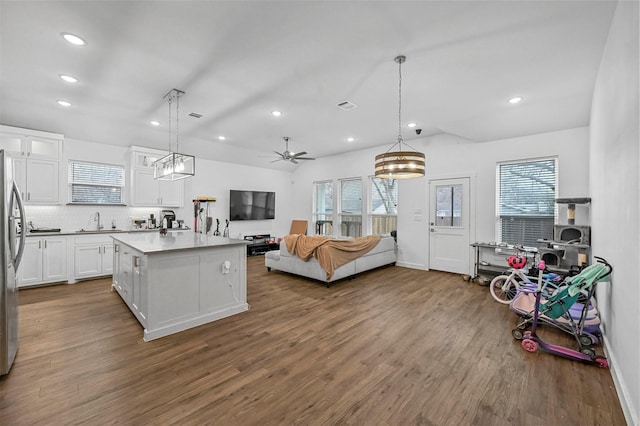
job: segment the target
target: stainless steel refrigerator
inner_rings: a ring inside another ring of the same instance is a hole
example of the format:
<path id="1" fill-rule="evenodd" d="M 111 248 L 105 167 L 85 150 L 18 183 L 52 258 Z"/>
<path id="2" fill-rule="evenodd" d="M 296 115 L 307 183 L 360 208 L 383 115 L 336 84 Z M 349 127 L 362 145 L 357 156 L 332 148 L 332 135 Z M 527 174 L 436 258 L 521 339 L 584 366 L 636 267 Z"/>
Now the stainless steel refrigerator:
<path id="1" fill-rule="evenodd" d="M 16 277 L 22 256 L 24 247 L 26 229 L 25 224 L 25 214 L 20 192 L 13 178 L 13 172 L 12 161 L 5 151 L 0 150 L 0 217 L 1 231 L 0 236 L 1 240 L 0 247 L 0 376 L 9 373 L 18 349 L 18 293 Z"/>

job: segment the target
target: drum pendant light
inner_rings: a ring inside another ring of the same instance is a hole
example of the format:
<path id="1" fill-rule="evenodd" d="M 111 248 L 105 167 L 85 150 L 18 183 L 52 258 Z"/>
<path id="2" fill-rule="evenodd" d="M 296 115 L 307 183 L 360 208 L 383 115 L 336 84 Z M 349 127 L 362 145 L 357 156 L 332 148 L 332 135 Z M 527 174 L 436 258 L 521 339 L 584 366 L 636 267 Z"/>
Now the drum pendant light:
<path id="1" fill-rule="evenodd" d="M 401 66 L 406 60 L 406 56 L 400 55 L 394 59 L 399 68 L 399 96 L 398 119 L 398 136 L 396 141 L 387 152 L 375 156 L 375 176 L 379 178 L 388 179 L 399 179 L 423 177 L 425 173 L 425 154 L 417 151 L 403 141 L 401 130 L 402 77 Z M 413 150 L 414 151 L 403 150 L 403 143 Z M 392 151 L 397 145 L 398 151 Z"/>
<path id="2" fill-rule="evenodd" d="M 170 125 L 169 134 L 170 139 L 169 146 L 169 154 L 153 163 L 154 171 L 154 179 L 173 181 L 189 177 L 194 176 L 195 172 L 195 157 L 190 155 L 179 153 L 179 97 L 185 93 L 177 89 L 173 89 L 162 98 L 167 100 L 169 105 L 169 121 Z M 171 115 L 173 107 L 175 103 L 175 140 L 176 150 L 172 152 L 172 133 L 171 129 L 172 125 Z"/>

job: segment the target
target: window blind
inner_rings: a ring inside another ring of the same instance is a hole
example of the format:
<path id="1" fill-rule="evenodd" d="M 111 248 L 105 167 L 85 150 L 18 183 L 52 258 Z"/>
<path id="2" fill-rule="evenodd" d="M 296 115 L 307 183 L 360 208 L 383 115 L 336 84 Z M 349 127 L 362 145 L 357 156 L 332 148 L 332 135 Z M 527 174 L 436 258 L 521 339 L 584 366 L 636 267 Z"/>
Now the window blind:
<path id="1" fill-rule="evenodd" d="M 124 174 L 124 166 L 74 161 L 69 161 L 68 178 L 70 189 L 69 193 L 70 203 L 83 204 L 123 204 Z"/>
<path id="2" fill-rule="evenodd" d="M 555 222 L 556 208 L 555 202 L 556 194 L 557 167 L 555 158 L 522 162 L 499 164 L 497 168 L 497 194 L 496 198 L 497 226 L 498 240 L 503 242 L 535 247 L 539 246 L 538 239 L 553 239 L 553 226 Z"/>

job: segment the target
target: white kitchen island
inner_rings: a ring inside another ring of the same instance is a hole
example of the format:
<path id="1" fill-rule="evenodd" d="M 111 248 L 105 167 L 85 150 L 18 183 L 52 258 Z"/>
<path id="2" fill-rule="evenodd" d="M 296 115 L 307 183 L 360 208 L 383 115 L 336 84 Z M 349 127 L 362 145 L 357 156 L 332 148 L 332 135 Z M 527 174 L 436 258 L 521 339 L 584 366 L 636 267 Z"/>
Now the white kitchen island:
<path id="1" fill-rule="evenodd" d="M 144 328 L 144 340 L 148 341 L 204 324 L 248 310 L 246 284 L 246 241 L 205 235 L 188 231 L 172 232 L 162 235 L 158 232 L 135 234 L 120 234 L 112 235 L 114 242 L 113 286 Z"/>

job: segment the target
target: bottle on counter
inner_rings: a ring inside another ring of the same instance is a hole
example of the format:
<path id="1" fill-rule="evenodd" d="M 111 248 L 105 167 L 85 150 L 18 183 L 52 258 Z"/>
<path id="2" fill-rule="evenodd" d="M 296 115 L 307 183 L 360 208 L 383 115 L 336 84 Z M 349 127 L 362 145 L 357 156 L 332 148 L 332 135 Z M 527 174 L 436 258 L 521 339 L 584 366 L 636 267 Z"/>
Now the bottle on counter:
<path id="1" fill-rule="evenodd" d="M 155 229 L 156 227 L 156 220 L 154 216 L 154 214 L 150 214 L 150 218 L 148 220 L 148 229 Z"/>

